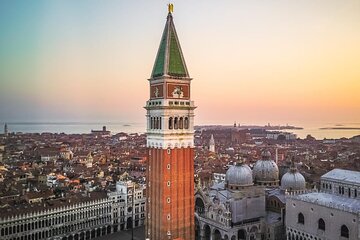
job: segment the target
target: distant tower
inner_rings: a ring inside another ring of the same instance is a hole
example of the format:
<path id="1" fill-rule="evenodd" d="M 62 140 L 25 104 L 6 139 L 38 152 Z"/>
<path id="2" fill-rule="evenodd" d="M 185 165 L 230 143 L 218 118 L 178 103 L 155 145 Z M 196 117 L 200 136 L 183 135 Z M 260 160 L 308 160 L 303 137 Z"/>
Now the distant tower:
<path id="1" fill-rule="evenodd" d="M 237 125 L 236 126 L 236 121 L 235 121 L 233 126 L 236 127 Z"/>
<path id="2" fill-rule="evenodd" d="M 195 240 L 194 209 L 194 112 L 195 106 L 190 97 L 190 86 L 191 80 L 184 59 L 173 21 L 172 10 L 173 5 L 169 3 L 169 10 L 165 27 L 151 76 L 149 80 L 150 86 L 150 98 L 147 102 L 145 108 L 147 112 L 147 144 L 148 150 L 147 173 L 147 211 L 145 237 L 154 240 L 176 239 L 187 240 Z"/>
<path id="3" fill-rule="evenodd" d="M 86 166 L 87 168 L 91 168 L 93 165 L 93 158 L 91 152 L 89 152 L 89 153 L 86 160 Z"/>
<path id="4" fill-rule="evenodd" d="M 209 143 L 209 151 L 215 153 L 215 141 L 212 133 Z"/>
<path id="5" fill-rule="evenodd" d="M 5 122 L 4 129 L 4 135 L 7 136 L 8 136 L 8 127 L 6 123 Z"/>

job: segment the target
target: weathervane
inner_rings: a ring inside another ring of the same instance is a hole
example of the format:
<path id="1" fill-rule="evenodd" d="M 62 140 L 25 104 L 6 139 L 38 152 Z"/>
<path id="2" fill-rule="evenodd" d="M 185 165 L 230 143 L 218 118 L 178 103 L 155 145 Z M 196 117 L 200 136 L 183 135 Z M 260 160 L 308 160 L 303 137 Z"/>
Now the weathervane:
<path id="1" fill-rule="evenodd" d="M 174 6 L 171 2 L 169 5 L 168 3 L 168 12 L 171 13 L 173 12 Z"/>

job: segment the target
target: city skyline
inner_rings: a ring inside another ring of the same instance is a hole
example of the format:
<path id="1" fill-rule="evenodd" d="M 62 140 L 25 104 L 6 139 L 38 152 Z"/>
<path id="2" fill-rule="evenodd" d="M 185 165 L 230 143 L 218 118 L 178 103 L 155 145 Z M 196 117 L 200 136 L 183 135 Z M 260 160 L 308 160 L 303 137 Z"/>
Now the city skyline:
<path id="1" fill-rule="evenodd" d="M 357 43 L 360 39 L 360 3 L 356 1 L 329 1 L 275 2 L 231 1 L 219 3 L 215 1 L 175 2 L 174 18 L 177 24 L 190 74 L 194 79 L 192 92 L 199 107 L 197 111 L 197 124 L 232 123 L 235 119 L 241 123 L 273 123 L 346 122 L 355 123 L 360 121 L 360 97 L 357 93 L 360 88 L 360 47 Z M 146 82 L 155 60 L 155 56 L 160 40 L 159 36 L 166 18 L 166 1 L 128 3 L 124 1 L 92 1 L 80 2 L 62 1 L 25 3 L 21 1 L 0 2 L 0 30 L 3 34 L 0 43 L 0 121 L 142 121 L 145 111 L 141 108 L 149 95 Z"/>

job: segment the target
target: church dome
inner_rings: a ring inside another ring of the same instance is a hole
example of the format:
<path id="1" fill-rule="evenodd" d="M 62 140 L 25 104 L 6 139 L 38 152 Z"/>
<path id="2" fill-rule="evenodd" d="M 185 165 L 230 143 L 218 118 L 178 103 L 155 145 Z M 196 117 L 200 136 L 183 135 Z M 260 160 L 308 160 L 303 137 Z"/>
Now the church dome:
<path id="1" fill-rule="evenodd" d="M 281 180 L 281 188 L 285 190 L 292 191 L 294 191 L 305 190 L 306 182 L 304 177 L 297 169 L 293 163 L 292 165 L 288 172 L 285 174 L 284 175 Z"/>
<path id="2" fill-rule="evenodd" d="M 252 171 L 248 165 L 241 163 L 236 163 L 236 164 L 230 167 L 226 173 L 225 181 L 227 186 L 231 189 L 238 189 L 238 187 L 242 187 L 249 186 L 253 185 L 253 180 Z"/>
<path id="3" fill-rule="evenodd" d="M 257 161 L 253 169 L 253 174 L 255 182 L 260 184 L 263 185 L 277 185 L 279 180 L 279 170 L 277 165 L 274 161 L 270 159 L 271 155 L 269 151 L 264 151 L 262 154 L 262 159 Z"/>

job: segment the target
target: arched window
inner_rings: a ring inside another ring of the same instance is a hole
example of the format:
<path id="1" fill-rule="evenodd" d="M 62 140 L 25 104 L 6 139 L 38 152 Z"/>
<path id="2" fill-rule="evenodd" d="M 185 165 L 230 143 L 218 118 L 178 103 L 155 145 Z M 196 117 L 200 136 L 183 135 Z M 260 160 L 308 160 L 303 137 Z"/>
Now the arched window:
<path id="1" fill-rule="evenodd" d="M 178 129 L 178 117 L 175 117 L 174 120 L 174 129 Z"/>
<path id="2" fill-rule="evenodd" d="M 171 116 L 169 119 L 169 129 L 173 129 L 173 119 Z"/>
<path id="3" fill-rule="evenodd" d="M 162 129 L 162 126 L 161 117 L 159 117 L 159 126 L 158 124 L 159 129 Z"/>
<path id="4" fill-rule="evenodd" d="M 342 225 L 341 228 L 341 237 L 349 238 L 349 230 L 347 226 L 346 225 Z"/>
<path id="5" fill-rule="evenodd" d="M 321 217 L 318 221 L 318 229 L 326 231 L 325 230 L 325 222 Z"/>
<path id="6" fill-rule="evenodd" d="M 153 117 L 150 117 L 150 129 L 153 129 L 154 128 Z"/>
<path id="7" fill-rule="evenodd" d="M 155 128 L 158 129 L 159 129 L 159 117 L 156 117 L 156 121 Z"/>
<path id="8" fill-rule="evenodd" d="M 183 117 L 180 117 L 179 122 L 179 129 L 183 129 Z"/>
<path id="9" fill-rule="evenodd" d="M 298 223 L 303 224 L 304 224 L 304 215 L 301 213 L 299 213 L 298 216 Z"/>
<path id="10" fill-rule="evenodd" d="M 354 189 L 354 197 L 357 197 L 357 189 Z"/>
<path id="11" fill-rule="evenodd" d="M 184 120 L 184 129 L 188 129 L 189 127 L 189 122 L 188 117 L 185 117 Z"/>

